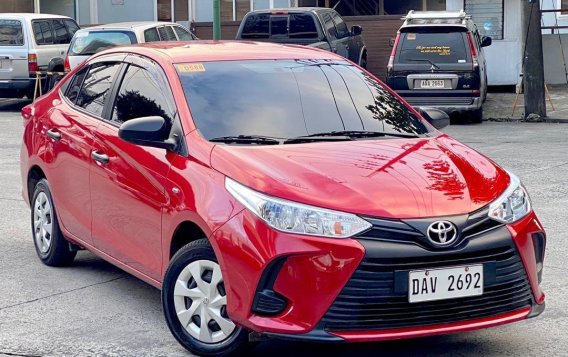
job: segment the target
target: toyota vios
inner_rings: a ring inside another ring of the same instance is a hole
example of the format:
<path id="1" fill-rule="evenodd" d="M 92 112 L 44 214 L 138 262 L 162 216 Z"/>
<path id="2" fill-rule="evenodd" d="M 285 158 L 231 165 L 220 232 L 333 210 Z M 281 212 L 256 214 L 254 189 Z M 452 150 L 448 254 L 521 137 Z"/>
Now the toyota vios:
<path id="1" fill-rule="evenodd" d="M 239 352 L 253 335 L 335 342 L 379 341 L 472 330 L 518 321 L 541 314 L 545 298 L 540 286 L 546 237 L 520 179 L 479 153 L 435 129 L 447 123 L 447 115 L 427 108 L 416 112 L 368 72 L 332 53 L 303 47 L 233 42 L 162 43 L 118 48 L 99 53 L 67 75 L 54 89 L 21 111 L 25 128 L 21 156 L 23 195 L 30 205 L 32 232 L 38 256 L 47 265 L 57 266 L 71 263 L 78 249 L 85 248 L 162 290 L 163 311 L 171 332 L 184 347 L 199 355 L 221 355 Z"/>

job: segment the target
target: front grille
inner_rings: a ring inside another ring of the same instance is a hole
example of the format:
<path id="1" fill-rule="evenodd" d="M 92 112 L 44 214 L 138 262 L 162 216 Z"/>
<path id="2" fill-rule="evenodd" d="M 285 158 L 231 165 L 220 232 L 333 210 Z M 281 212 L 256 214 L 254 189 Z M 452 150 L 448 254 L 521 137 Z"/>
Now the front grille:
<path id="1" fill-rule="evenodd" d="M 500 239 L 502 244 L 481 250 L 462 252 L 447 252 L 441 254 L 426 254 L 420 257 L 407 258 L 403 257 L 391 258 L 386 256 L 380 258 L 366 257 L 323 318 L 322 323 L 325 329 L 338 331 L 357 330 L 375 330 L 429 325 L 482 318 L 514 311 L 531 305 L 532 295 L 523 265 L 509 235 L 507 240 Z M 484 294 L 480 296 L 409 304 L 407 287 L 408 271 L 423 268 L 448 267 L 480 263 L 484 265 Z"/>
<path id="2" fill-rule="evenodd" d="M 473 98 L 469 97 L 403 97 L 410 105 L 415 106 L 452 106 L 473 105 Z"/>

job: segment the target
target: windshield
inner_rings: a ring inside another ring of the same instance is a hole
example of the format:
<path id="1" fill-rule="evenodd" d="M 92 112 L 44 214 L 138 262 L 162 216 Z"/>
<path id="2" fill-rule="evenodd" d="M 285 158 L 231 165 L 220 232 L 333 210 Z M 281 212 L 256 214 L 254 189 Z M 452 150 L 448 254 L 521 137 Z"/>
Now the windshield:
<path id="1" fill-rule="evenodd" d="M 413 112 L 376 81 L 358 68 L 343 61 L 303 60 L 253 60 L 249 61 L 230 61 L 184 64 L 178 64 L 177 68 L 195 124 L 205 138 L 210 139 L 229 136 L 254 135 L 287 139 L 327 132 L 352 130 L 417 135 L 428 133 L 428 128 Z"/>
<path id="2" fill-rule="evenodd" d="M 400 54 L 397 58 L 399 63 L 412 64 L 416 64 L 422 62 L 438 64 L 443 63 L 466 63 L 468 59 L 464 34 L 464 32 L 451 32 L 442 31 L 438 32 L 412 32 L 402 33 Z"/>
<path id="3" fill-rule="evenodd" d="M 112 47 L 128 45 L 137 43 L 136 38 L 134 33 L 130 31 L 85 31 L 83 32 L 77 32 L 74 37 L 70 46 L 69 53 L 71 55 L 77 55 L 81 56 L 86 55 L 92 55 L 96 53 Z"/>

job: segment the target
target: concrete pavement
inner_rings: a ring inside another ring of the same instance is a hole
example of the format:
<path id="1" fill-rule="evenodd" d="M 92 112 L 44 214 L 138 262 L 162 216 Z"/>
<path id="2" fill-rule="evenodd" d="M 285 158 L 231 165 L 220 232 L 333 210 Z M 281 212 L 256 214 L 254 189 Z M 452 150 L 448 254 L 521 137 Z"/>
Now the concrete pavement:
<path id="1" fill-rule="evenodd" d="M 170 334 L 163 319 L 159 291 L 87 252 L 80 252 L 74 266 L 67 268 L 49 268 L 40 263 L 34 251 L 30 229 L 30 211 L 20 197 L 19 153 L 22 127 L 17 111 L 24 102 L 0 101 L 0 356 L 189 356 Z M 534 205 L 549 235 L 544 275 L 544 287 L 547 294 L 547 310 L 541 317 L 507 326 L 469 333 L 404 341 L 351 345 L 324 345 L 271 341 L 260 343 L 251 351 L 250 356 L 389 356 L 563 356 L 568 352 L 568 266 L 565 262 L 568 255 L 568 235 L 566 231 L 568 197 L 568 125 L 544 123 L 503 123 L 487 122 L 480 125 L 462 125 L 449 127 L 444 131 L 480 151 L 519 175 L 531 193 Z"/>

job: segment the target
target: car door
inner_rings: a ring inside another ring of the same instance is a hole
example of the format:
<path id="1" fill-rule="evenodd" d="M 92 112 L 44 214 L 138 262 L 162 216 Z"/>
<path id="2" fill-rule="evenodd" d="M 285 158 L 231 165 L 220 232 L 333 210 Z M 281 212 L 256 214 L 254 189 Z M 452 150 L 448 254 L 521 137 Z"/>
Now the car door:
<path id="1" fill-rule="evenodd" d="M 329 42 L 331 47 L 331 51 L 345 58 L 349 58 L 349 47 L 348 43 L 349 39 L 348 37 L 340 38 L 338 36 L 337 30 L 334 23 L 330 12 L 325 12 L 322 16 L 324 23 L 324 29 Z"/>
<path id="2" fill-rule="evenodd" d="M 115 99 L 107 114 L 107 120 L 102 123 L 96 132 L 92 154 L 94 162 L 91 167 L 90 184 L 93 195 L 92 201 L 93 223 L 92 233 L 95 246 L 109 255 L 149 277 L 157 280 L 161 279 L 161 216 L 162 208 L 167 202 L 164 186 L 170 165 L 166 159 L 167 150 L 139 146 L 123 141 L 119 136 L 119 127 L 123 122 L 139 117 L 158 115 L 163 117 L 171 123 L 174 119 L 176 112 L 168 82 L 160 68 L 151 61 L 139 57 L 134 56 L 127 58 L 128 64 L 121 81 L 117 81 Z"/>
<path id="3" fill-rule="evenodd" d="M 28 39 L 24 34 L 24 28 L 22 22 L 17 19 L 0 19 L 0 81 L 6 82 L 14 80 L 19 80 L 25 83 L 29 81 L 28 64 L 28 51 L 29 43 Z"/>
<path id="4" fill-rule="evenodd" d="M 357 42 L 355 38 L 351 36 L 350 32 L 344 20 L 340 17 L 338 13 L 332 12 L 331 14 L 336 30 L 338 41 L 340 43 L 344 46 L 347 54 L 346 58 L 356 63 L 359 63 L 359 54 Z"/>
<path id="5" fill-rule="evenodd" d="M 100 122 L 100 119 L 109 88 L 118 69 L 117 62 L 102 62 L 93 64 L 77 72 L 66 87 L 66 91 L 61 101 L 56 100 L 52 103 L 53 109 L 45 116 L 40 119 L 41 131 L 46 138 L 45 150 L 41 154 L 48 167 L 48 179 L 50 183 L 62 227 L 65 233 L 87 243 L 91 243 L 91 193 L 89 183 L 90 167 L 91 163 L 90 154 L 93 143 L 93 135 Z"/>

